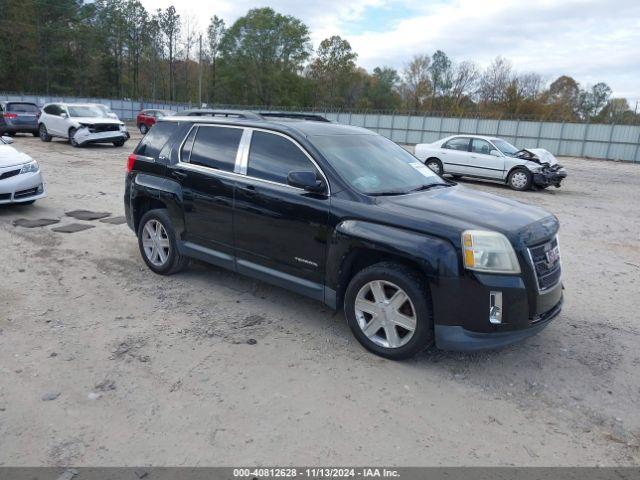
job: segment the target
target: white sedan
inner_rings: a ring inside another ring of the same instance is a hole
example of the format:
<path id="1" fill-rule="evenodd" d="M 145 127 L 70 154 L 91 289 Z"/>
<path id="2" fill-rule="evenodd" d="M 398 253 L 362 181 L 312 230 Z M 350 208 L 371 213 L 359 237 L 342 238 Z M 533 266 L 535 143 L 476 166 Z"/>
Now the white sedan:
<path id="1" fill-rule="evenodd" d="M 543 149 L 519 149 L 503 139 L 492 137 L 473 135 L 454 135 L 429 144 L 418 144 L 415 148 L 415 156 L 421 160 L 430 168 L 441 175 L 446 173 L 452 175 L 456 178 L 464 176 L 501 181 L 506 183 L 515 190 L 527 190 L 533 187 L 544 188 L 553 185 L 558 188 L 567 175 L 565 170 L 551 153 Z"/>
<path id="2" fill-rule="evenodd" d="M 29 156 L 17 150 L 9 145 L 13 143 L 13 139 L 6 137 L 0 137 L 0 204 L 14 203 L 33 204 L 36 200 L 45 197 L 45 189 L 38 163 Z"/>

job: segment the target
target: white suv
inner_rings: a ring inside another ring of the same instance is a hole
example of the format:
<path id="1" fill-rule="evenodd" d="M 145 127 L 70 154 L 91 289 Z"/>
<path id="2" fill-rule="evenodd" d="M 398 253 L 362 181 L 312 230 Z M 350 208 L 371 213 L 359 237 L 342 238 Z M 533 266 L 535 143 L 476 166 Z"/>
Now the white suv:
<path id="1" fill-rule="evenodd" d="M 68 139 L 72 146 L 79 147 L 92 143 L 112 143 L 117 147 L 122 147 L 129 137 L 125 124 L 118 119 L 108 114 L 106 107 L 93 104 L 78 104 L 50 103 L 43 106 L 39 121 L 38 130 L 40 139 L 46 142 L 51 141 L 52 137 L 58 137 Z"/>

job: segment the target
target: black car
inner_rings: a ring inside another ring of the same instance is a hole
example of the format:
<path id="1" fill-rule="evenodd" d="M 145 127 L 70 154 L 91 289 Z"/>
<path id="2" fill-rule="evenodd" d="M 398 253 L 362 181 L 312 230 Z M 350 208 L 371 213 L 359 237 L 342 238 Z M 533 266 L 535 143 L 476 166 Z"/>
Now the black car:
<path id="1" fill-rule="evenodd" d="M 12 136 L 18 133 L 30 133 L 34 136 L 38 136 L 38 119 L 40 115 L 40 110 L 36 103 L 12 101 L 8 101 L 0 103 L 0 134 L 7 134 Z"/>
<path id="2" fill-rule="evenodd" d="M 137 234 L 141 255 L 151 271 L 169 275 L 183 269 L 192 257 L 293 290 L 316 299 L 335 309 L 343 309 L 354 335 L 369 351 L 394 359 L 409 357 L 432 344 L 444 349 L 471 350 L 500 347 L 537 333 L 559 314 L 563 302 L 557 219 L 546 211 L 508 199 L 459 186 L 440 177 L 391 140 L 361 128 L 307 120 L 250 118 L 172 117 L 159 121 L 129 157 L 124 199 L 127 222 Z"/>

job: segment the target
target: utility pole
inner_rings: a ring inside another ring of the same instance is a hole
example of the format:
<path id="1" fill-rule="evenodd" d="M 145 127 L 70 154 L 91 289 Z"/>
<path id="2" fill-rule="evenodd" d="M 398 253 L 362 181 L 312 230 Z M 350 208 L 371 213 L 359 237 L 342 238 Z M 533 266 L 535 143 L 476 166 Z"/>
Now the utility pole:
<path id="1" fill-rule="evenodd" d="M 200 34 L 199 37 L 199 76 L 198 91 L 199 107 L 202 107 L 202 52 L 202 34 Z"/>

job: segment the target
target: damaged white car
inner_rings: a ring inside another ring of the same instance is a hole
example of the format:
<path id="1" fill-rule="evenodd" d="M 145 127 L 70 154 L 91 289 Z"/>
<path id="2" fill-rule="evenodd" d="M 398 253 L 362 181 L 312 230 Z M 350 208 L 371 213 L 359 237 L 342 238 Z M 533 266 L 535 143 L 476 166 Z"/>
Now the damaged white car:
<path id="1" fill-rule="evenodd" d="M 415 148 L 415 156 L 421 160 L 430 168 L 441 175 L 450 174 L 455 178 L 470 177 L 501 181 L 506 183 L 515 190 L 527 190 L 535 187 L 542 189 L 552 185 L 558 188 L 567 175 L 566 171 L 557 161 L 554 155 L 544 149 L 519 149 L 501 138 L 473 135 L 454 135 L 429 144 L 418 144 Z"/>
<path id="2" fill-rule="evenodd" d="M 122 147 L 130 137 L 125 124 L 116 117 L 105 107 L 92 104 L 79 104 L 49 103 L 44 106 L 39 119 L 38 132 L 41 140 L 47 142 L 56 137 L 68 139 L 72 146 L 79 147 L 94 143 L 111 143 L 117 147 Z"/>
<path id="3" fill-rule="evenodd" d="M 25 205 L 34 203 L 36 200 L 45 196 L 45 189 L 42 177 L 38 163 L 29 156 L 17 150 L 10 145 L 14 141 L 9 137 L 0 137 L 0 204 L 17 203 Z"/>

